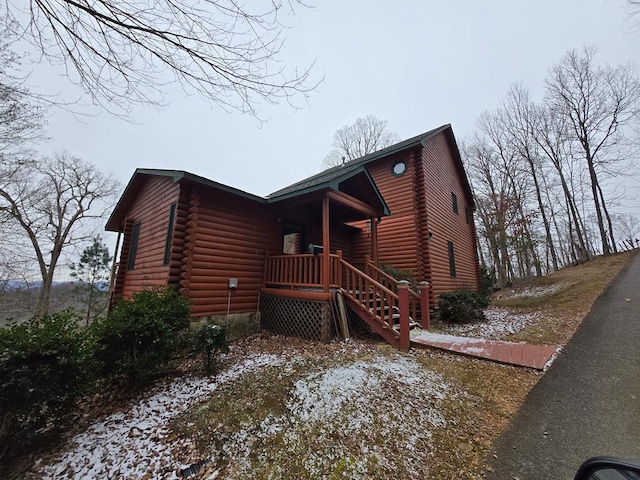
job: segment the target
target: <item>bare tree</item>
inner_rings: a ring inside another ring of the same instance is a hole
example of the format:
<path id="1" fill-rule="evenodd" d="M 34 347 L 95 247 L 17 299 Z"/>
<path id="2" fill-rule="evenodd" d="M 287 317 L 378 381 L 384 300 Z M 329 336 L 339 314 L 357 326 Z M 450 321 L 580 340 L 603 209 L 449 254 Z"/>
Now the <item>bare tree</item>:
<path id="1" fill-rule="evenodd" d="M 535 108 L 529 97 L 528 91 L 520 85 L 513 85 L 509 91 L 507 97 L 498 110 L 500 117 L 508 136 L 515 147 L 519 155 L 526 163 L 534 188 L 537 204 L 543 223 L 547 248 L 551 256 L 554 271 L 558 270 L 559 266 L 551 231 L 550 223 L 548 219 L 541 189 L 540 180 L 542 173 L 539 163 L 540 156 L 538 152 L 538 146 L 533 138 L 531 125 L 535 116 Z M 537 274 L 541 274 L 539 266 Z"/>
<path id="2" fill-rule="evenodd" d="M 28 147 L 41 137 L 45 120 L 45 109 L 35 96 L 24 85 L 24 79 L 15 74 L 20 60 L 17 54 L 10 49 L 7 40 L 10 36 L 10 31 L 6 28 L 0 31 L 0 184 L 6 182 L 20 165 L 28 160 L 30 152 Z"/>
<path id="3" fill-rule="evenodd" d="M 197 92 L 206 99 L 224 108 L 256 113 L 256 101 L 276 102 L 283 99 L 291 102 L 311 91 L 317 83 L 310 81 L 310 66 L 300 70 L 287 68 L 280 64 L 280 53 L 285 39 L 283 33 L 286 27 L 280 22 L 285 7 L 292 15 L 296 6 L 305 6 L 300 0 L 265 0 L 260 7 L 253 3 L 250 7 L 232 0 L 208 0 L 200 3 L 187 0 L 34 0 L 20 7 L 10 1 L 5 3 L 7 20 L 17 24 L 20 35 L 28 39 L 50 62 L 63 64 L 70 79 L 89 93 L 94 101 L 104 106 L 117 105 L 126 109 L 135 103 L 161 103 L 162 89 L 172 81 L 165 72 L 169 71 L 188 93 Z"/>
<path id="4" fill-rule="evenodd" d="M 83 225 L 87 220 L 102 218 L 112 206 L 120 186 L 111 176 L 105 176 L 96 170 L 94 166 L 78 158 L 62 153 L 38 162 L 23 165 L 10 182 L 0 188 L 0 218 L 2 222 L 22 232 L 22 236 L 32 249 L 36 259 L 42 282 L 37 311 L 40 315 L 48 313 L 50 293 L 55 271 L 63 251 L 69 247 L 85 241 L 93 236 Z"/>
<path id="5" fill-rule="evenodd" d="M 633 19 L 636 23 L 636 26 L 640 26 L 640 0 L 627 0 L 629 18 Z"/>
<path id="6" fill-rule="evenodd" d="M 630 214 L 616 214 L 614 216 L 615 224 L 622 238 L 624 250 L 636 248 L 640 247 L 640 220 L 637 216 Z"/>
<path id="7" fill-rule="evenodd" d="M 387 121 L 381 120 L 372 115 L 367 115 L 366 117 L 357 119 L 354 124 L 350 125 L 344 126 L 335 132 L 333 142 L 333 148 L 323 161 L 323 166 L 327 168 L 340 165 L 347 161 L 361 157 L 391 145 L 399 141 L 398 135 L 387 130 Z"/>
<path id="8" fill-rule="evenodd" d="M 581 148 L 588 170 L 598 227 L 604 256 L 609 255 L 615 243 L 605 200 L 600 187 L 600 178 L 604 170 L 612 171 L 615 162 L 621 158 L 625 127 L 638 119 L 640 92 L 640 83 L 633 73 L 631 66 L 599 67 L 594 62 L 595 52 L 593 48 L 585 47 L 579 52 L 574 50 L 567 53 L 559 63 L 553 67 L 546 82 L 547 102 L 552 113 L 565 119 L 573 137 Z M 609 232 L 608 236 L 604 217 L 608 218 Z"/>

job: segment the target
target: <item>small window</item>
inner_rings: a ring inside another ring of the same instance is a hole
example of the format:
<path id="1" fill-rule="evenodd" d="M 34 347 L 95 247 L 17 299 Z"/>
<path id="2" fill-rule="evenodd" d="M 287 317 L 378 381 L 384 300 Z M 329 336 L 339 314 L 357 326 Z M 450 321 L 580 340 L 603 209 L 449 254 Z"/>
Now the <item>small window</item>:
<path id="1" fill-rule="evenodd" d="M 165 245 L 165 249 L 163 265 L 168 266 L 170 262 L 170 258 L 172 241 L 174 224 L 175 222 L 176 205 L 175 203 L 171 205 L 169 215 L 169 219 L 166 238 Z"/>
<path id="2" fill-rule="evenodd" d="M 403 161 L 399 161 L 399 162 L 394 163 L 391 168 L 391 171 L 392 175 L 397 177 L 401 176 L 406 172 L 407 168 L 407 163 Z"/>
<path id="3" fill-rule="evenodd" d="M 457 216 L 458 212 L 458 207 L 457 198 L 456 194 L 452 192 L 451 194 L 452 200 L 452 205 L 453 211 Z"/>
<path id="4" fill-rule="evenodd" d="M 127 270 L 133 270 L 135 266 L 135 262 L 137 251 L 139 236 L 140 235 L 141 223 L 136 223 L 133 228 L 129 253 L 127 264 Z"/>
<path id="5" fill-rule="evenodd" d="M 465 220 L 467 224 L 471 224 L 471 213 L 469 207 L 465 206 Z"/>
<path id="6" fill-rule="evenodd" d="M 448 246 L 448 255 L 449 259 L 450 275 L 451 278 L 456 278 L 455 256 L 454 251 L 454 244 L 450 241 L 447 242 Z"/>

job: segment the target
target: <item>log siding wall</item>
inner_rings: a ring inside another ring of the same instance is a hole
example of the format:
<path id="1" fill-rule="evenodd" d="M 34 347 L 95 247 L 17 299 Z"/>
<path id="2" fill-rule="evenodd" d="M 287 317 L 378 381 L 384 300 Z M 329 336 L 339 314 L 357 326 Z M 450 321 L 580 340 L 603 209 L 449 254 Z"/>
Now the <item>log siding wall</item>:
<path id="1" fill-rule="evenodd" d="M 260 288 L 262 288 L 265 254 L 277 255 L 281 253 L 283 237 L 281 226 L 268 212 L 265 205 L 219 191 L 208 190 L 200 199 L 197 220 L 197 231 L 193 245 L 189 284 L 189 295 L 192 300 L 192 316 L 203 316 L 227 313 L 228 289 L 229 278 L 238 278 L 238 288 L 231 291 L 230 313 L 244 313 L 257 311 Z"/>
<path id="2" fill-rule="evenodd" d="M 424 202 L 428 224 L 428 230 L 431 234 L 428 251 L 430 271 L 424 271 L 425 277 L 432 285 L 432 297 L 435 302 L 441 293 L 455 290 L 466 289 L 476 290 L 478 286 L 478 267 L 475 235 L 471 207 L 462 187 L 459 174 L 456 170 L 450 149 L 444 135 L 438 135 L 428 141 L 422 151 L 424 171 Z M 456 278 L 451 278 L 450 273 L 448 241 L 454 244 Z M 456 195 L 458 204 L 458 214 L 453 212 L 452 193 Z M 470 224 L 465 217 L 465 209 L 469 209 Z"/>
<path id="3" fill-rule="evenodd" d="M 131 205 L 125 223 L 123 244 L 116 281 L 115 293 L 123 298 L 128 298 L 134 293 L 149 287 L 167 285 L 170 266 L 164 266 L 164 252 L 171 205 L 178 200 L 179 186 L 170 179 L 165 177 L 149 177 L 141 189 L 139 194 Z M 134 269 L 127 270 L 132 228 L 136 223 L 141 223 L 140 233 L 135 260 Z"/>
<path id="4" fill-rule="evenodd" d="M 411 150 L 391 157 L 382 159 L 367 165 L 369 172 L 391 212 L 391 216 L 383 218 L 378 225 L 378 262 L 392 265 L 396 268 L 417 273 L 418 257 L 418 246 L 415 228 L 416 218 L 414 191 L 414 180 L 417 155 Z M 366 222 L 358 222 L 353 225 L 360 227 L 362 232 L 357 238 L 352 248 L 352 253 L 355 264 L 364 263 L 364 256 L 371 253 L 371 239 L 370 230 Z M 402 176 L 394 176 L 391 172 L 392 166 L 399 161 L 407 162 L 407 169 Z"/>

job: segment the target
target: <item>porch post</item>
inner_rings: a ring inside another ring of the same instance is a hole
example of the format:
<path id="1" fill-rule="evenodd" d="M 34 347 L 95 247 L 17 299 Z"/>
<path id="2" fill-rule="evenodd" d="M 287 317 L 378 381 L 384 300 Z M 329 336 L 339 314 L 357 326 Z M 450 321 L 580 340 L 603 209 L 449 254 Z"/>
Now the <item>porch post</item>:
<path id="1" fill-rule="evenodd" d="M 329 224 L 329 199 L 326 195 L 323 197 L 322 210 L 322 226 L 323 242 L 322 265 L 321 271 L 322 275 L 323 290 L 325 293 L 329 293 L 330 279 L 330 247 Z"/>
<path id="2" fill-rule="evenodd" d="M 398 282 L 398 296 L 399 298 L 398 305 L 400 317 L 399 346 L 400 350 L 404 351 L 408 351 L 410 347 L 409 309 L 409 281 L 403 280 Z"/>
<path id="3" fill-rule="evenodd" d="M 419 283 L 420 300 L 421 314 L 421 325 L 423 329 L 428 331 L 430 328 L 430 318 L 429 295 L 429 282 L 423 281 Z"/>
<path id="4" fill-rule="evenodd" d="M 376 218 L 370 216 L 371 232 L 371 238 L 372 260 L 374 265 L 378 267 L 378 251 L 377 228 L 377 223 Z"/>

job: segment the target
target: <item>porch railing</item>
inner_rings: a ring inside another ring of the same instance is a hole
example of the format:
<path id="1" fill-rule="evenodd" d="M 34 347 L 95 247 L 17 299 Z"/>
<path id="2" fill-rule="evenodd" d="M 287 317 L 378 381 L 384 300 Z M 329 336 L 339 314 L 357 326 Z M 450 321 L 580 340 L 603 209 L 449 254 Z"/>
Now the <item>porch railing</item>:
<path id="1" fill-rule="evenodd" d="M 364 269 L 366 274 L 391 290 L 395 293 L 398 293 L 398 287 L 399 281 L 379 268 L 375 264 L 371 262 L 369 256 L 367 256 L 365 262 L 365 267 Z M 415 322 L 419 318 L 418 314 L 420 310 L 421 295 L 413 290 L 409 288 L 409 315 Z"/>
<path id="2" fill-rule="evenodd" d="M 265 266 L 264 285 L 270 287 L 311 288 L 320 288 L 323 286 L 322 271 L 322 264 L 323 254 L 296 254 L 294 255 L 286 255 L 270 256 L 266 257 Z M 330 277 L 329 284 L 330 288 L 339 288 L 341 284 L 340 276 L 341 272 L 339 265 L 340 260 L 339 255 L 334 254 L 330 254 Z"/>

